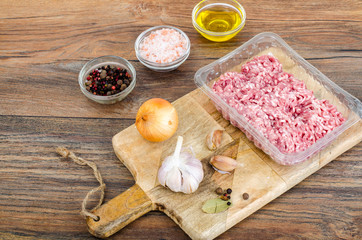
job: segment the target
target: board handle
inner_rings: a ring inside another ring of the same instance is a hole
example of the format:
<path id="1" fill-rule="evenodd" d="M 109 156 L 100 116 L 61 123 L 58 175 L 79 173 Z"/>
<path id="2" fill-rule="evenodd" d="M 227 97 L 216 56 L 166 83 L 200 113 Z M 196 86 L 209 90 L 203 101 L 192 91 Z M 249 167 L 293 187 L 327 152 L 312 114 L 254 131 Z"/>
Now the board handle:
<path id="1" fill-rule="evenodd" d="M 153 205 L 151 200 L 146 194 L 139 186 L 136 184 L 124 192 L 112 199 L 108 202 L 102 205 L 92 213 L 99 217 L 98 222 L 88 216 L 86 220 L 88 227 L 89 232 L 93 235 L 100 238 L 105 238 L 110 236 L 118 231 L 136 219 L 152 210 L 153 210 Z"/>

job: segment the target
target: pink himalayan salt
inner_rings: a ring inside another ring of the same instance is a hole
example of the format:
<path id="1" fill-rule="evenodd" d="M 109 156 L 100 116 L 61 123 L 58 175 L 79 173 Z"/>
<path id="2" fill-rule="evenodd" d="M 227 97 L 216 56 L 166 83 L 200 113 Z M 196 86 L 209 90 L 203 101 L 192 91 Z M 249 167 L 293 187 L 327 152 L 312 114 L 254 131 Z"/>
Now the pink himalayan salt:
<path id="1" fill-rule="evenodd" d="M 187 42 L 185 38 L 177 31 L 173 29 L 168 28 L 164 28 L 159 30 L 154 31 L 148 36 L 144 38 L 140 45 L 140 55 L 145 59 L 152 62 L 161 63 L 169 63 L 174 61 L 180 57 L 186 52 L 187 48 Z"/>

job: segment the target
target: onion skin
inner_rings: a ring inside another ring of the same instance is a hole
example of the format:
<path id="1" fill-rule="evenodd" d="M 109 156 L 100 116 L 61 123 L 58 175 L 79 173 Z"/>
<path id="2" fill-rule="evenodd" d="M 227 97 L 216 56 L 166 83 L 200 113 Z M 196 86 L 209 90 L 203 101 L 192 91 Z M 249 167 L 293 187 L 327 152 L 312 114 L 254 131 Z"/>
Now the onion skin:
<path id="1" fill-rule="evenodd" d="M 136 118 L 135 124 L 140 134 L 146 139 L 152 142 L 160 142 L 169 139 L 176 132 L 178 125 L 178 116 L 175 108 L 166 100 L 159 98 L 152 98 L 143 103 L 139 109 Z"/>

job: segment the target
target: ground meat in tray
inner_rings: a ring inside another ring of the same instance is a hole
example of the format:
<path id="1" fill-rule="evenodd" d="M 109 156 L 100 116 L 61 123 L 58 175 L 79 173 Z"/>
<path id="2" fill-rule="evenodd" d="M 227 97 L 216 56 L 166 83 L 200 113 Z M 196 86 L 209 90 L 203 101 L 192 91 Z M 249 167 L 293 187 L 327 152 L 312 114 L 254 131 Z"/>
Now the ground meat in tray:
<path id="1" fill-rule="evenodd" d="M 263 55 L 254 58 L 242 66 L 240 72 L 225 72 L 213 85 L 213 91 L 219 96 L 231 107 L 237 110 L 253 127 L 259 131 L 274 145 L 283 153 L 294 153 L 304 151 L 318 140 L 334 129 L 342 124 L 345 120 L 341 113 L 337 111 L 336 107 L 331 104 L 326 100 L 319 100 L 314 96 L 312 91 L 308 90 L 303 82 L 297 79 L 291 74 L 284 72 L 281 64 L 276 58 L 271 55 Z"/>

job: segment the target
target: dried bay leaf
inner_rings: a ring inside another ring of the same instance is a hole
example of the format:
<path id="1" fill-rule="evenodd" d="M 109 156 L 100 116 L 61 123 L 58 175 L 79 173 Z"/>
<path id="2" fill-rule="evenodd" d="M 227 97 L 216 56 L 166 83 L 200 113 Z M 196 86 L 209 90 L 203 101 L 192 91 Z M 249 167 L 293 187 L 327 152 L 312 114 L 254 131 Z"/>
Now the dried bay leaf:
<path id="1" fill-rule="evenodd" d="M 216 199 L 211 199 L 206 201 L 202 207 L 202 210 L 206 213 L 218 213 L 226 210 L 232 205 L 227 205 L 228 201 L 225 201 L 219 198 L 214 198 Z"/>

